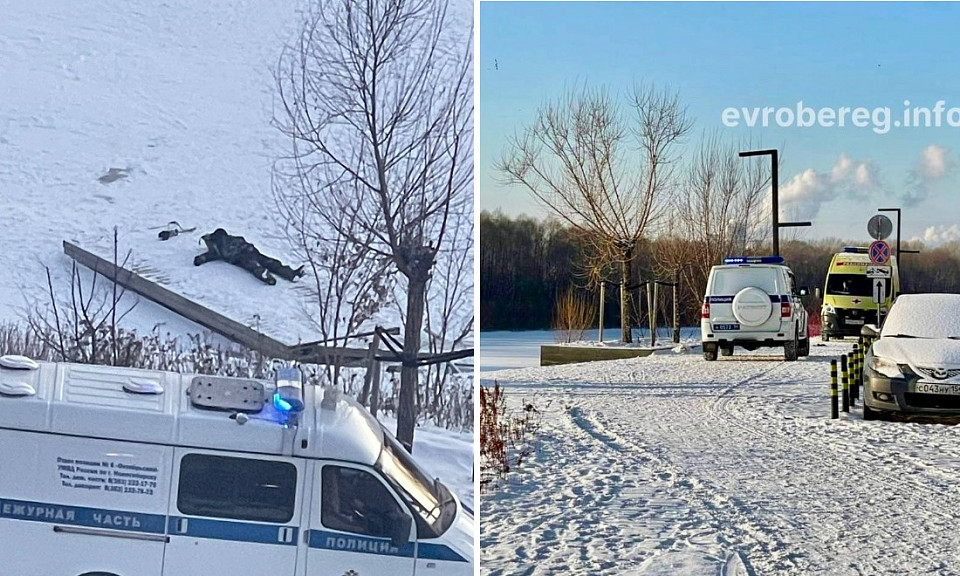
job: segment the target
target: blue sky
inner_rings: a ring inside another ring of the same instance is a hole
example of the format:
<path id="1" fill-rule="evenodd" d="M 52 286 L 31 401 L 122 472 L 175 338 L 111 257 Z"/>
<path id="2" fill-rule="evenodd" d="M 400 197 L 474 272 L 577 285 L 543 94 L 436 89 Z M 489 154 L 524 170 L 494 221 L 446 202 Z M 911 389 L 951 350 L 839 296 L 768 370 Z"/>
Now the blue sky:
<path id="1" fill-rule="evenodd" d="M 955 40 L 960 18 L 960 4 L 917 3 L 731 3 L 559 2 L 481 2 L 479 37 L 479 209 L 499 209 L 508 214 L 546 214 L 523 189 L 501 185 L 494 167 L 510 137 L 531 123 L 540 104 L 556 99 L 568 88 L 580 85 L 607 86 L 612 92 L 627 93 L 636 81 L 676 88 L 696 123 L 685 147 L 689 156 L 704 131 L 718 130 L 723 138 L 736 142 L 744 137 L 781 150 L 780 195 L 784 210 L 815 224 L 802 233 L 808 238 L 834 236 L 867 241 L 866 222 L 878 207 L 903 207 L 903 239 L 926 236 L 929 244 L 960 237 L 960 174 L 954 169 L 960 148 L 960 127 L 948 127 L 949 108 L 957 108 L 952 118 L 960 121 L 960 45 Z M 724 108 L 783 107 L 795 109 L 801 100 L 805 108 L 889 107 L 891 115 L 889 132 L 880 134 L 871 126 L 819 127 L 744 126 L 725 127 L 721 121 Z M 946 101 L 940 127 L 892 127 L 903 114 L 905 101 L 932 109 L 938 100 Z"/>

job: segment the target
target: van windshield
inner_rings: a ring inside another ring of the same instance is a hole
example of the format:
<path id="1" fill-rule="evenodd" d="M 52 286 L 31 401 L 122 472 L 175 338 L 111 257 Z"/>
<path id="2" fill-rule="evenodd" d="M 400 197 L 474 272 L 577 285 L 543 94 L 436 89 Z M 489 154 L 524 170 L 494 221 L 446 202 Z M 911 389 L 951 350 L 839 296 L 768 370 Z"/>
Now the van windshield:
<path id="1" fill-rule="evenodd" d="M 827 280 L 826 293 L 832 295 L 849 296 L 872 297 L 873 294 L 871 281 L 863 274 L 830 274 Z"/>
<path id="2" fill-rule="evenodd" d="M 414 461 L 410 455 L 385 428 L 383 432 L 384 445 L 375 466 L 412 507 L 417 522 L 419 538 L 439 537 L 452 525 L 456 512 L 456 503 L 448 488 L 437 480 L 432 480 L 429 475 Z"/>

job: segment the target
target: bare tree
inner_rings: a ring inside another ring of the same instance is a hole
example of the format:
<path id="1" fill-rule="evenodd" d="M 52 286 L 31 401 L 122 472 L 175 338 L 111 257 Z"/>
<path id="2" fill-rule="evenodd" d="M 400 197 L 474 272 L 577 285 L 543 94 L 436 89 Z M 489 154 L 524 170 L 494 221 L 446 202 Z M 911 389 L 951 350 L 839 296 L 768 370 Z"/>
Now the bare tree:
<path id="1" fill-rule="evenodd" d="M 671 199 L 669 227 L 658 244 L 658 272 L 671 278 L 679 278 L 684 284 L 701 288 L 705 286 L 710 267 L 721 262 L 725 255 L 746 253 L 748 247 L 761 242 L 768 234 L 764 197 L 770 186 L 770 172 L 767 165 L 757 162 L 746 162 L 737 155 L 738 150 L 755 148 L 748 143 L 724 143 L 717 133 L 705 134 L 686 172 L 682 185 L 677 188 Z M 693 298 L 699 298 L 703 294 L 694 292 Z"/>
<path id="2" fill-rule="evenodd" d="M 674 147 L 689 130 L 691 124 L 677 94 L 668 90 L 658 90 L 651 86 L 637 85 L 628 102 L 634 116 L 631 120 L 605 89 L 582 89 L 571 91 L 557 101 L 541 107 L 533 124 L 511 141 L 498 166 L 508 183 L 521 185 L 558 217 L 583 233 L 598 264 L 613 263 L 620 267 L 621 341 L 632 342 L 628 315 L 630 275 L 635 247 L 662 207 L 662 198 L 673 182 Z"/>
<path id="3" fill-rule="evenodd" d="M 324 342 L 332 346 L 342 346 L 362 330 L 374 328 L 370 322 L 375 320 L 378 313 L 392 302 L 394 277 L 390 272 L 389 259 L 371 250 L 369 246 L 373 241 L 372 234 L 366 233 L 367 243 L 355 243 L 330 228 L 318 214 L 336 209 L 323 204 L 329 201 L 328 197 L 319 195 L 303 198 L 292 198 L 285 192 L 291 187 L 296 188 L 296 182 L 281 180 L 274 174 L 273 187 L 281 216 L 292 225 L 287 227 L 288 236 L 299 258 L 306 262 L 312 273 L 301 289 L 309 294 L 310 298 L 304 306 L 303 313 L 319 331 Z M 343 359 L 334 355 L 324 359 L 328 379 L 334 386 L 339 383 Z M 353 216 L 344 213 L 344 220 Z"/>
<path id="4" fill-rule="evenodd" d="M 435 354 L 452 351 L 464 347 L 472 337 L 474 316 L 473 247 L 473 204 L 463 203 L 452 215 L 459 223 L 454 224 L 450 238 L 449 248 L 438 253 L 436 269 L 428 285 L 428 301 L 425 318 L 425 330 L 428 340 L 427 347 L 430 352 Z M 427 368 L 425 398 L 429 406 L 429 411 L 438 425 L 446 425 L 445 416 L 448 412 L 445 384 L 453 377 L 449 363 L 431 365 Z"/>
<path id="5" fill-rule="evenodd" d="M 447 245 L 451 205 L 472 191 L 472 33 L 448 25 L 447 0 L 334 0 L 311 6 L 298 39 L 284 50 L 276 74 L 282 109 L 277 125 L 292 140 L 292 156 L 278 163 L 278 171 L 295 178 L 296 185 L 281 191 L 281 203 L 308 205 L 325 224 L 348 241 L 385 258 L 406 279 L 407 291 L 397 437 L 408 449 L 412 449 L 418 381 L 417 358 L 420 348 L 427 285 L 439 251 Z"/>

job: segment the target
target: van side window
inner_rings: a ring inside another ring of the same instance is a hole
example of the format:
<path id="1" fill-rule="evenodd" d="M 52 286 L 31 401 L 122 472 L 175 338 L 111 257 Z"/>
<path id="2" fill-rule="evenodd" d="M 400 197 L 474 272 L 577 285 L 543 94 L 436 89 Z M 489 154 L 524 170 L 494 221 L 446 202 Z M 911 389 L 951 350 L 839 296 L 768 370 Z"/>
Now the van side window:
<path id="1" fill-rule="evenodd" d="M 380 481 L 369 472 L 351 468 L 335 466 L 325 466 L 322 470 L 322 483 L 321 522 L 327 528 L 374 537 L 389 538 L 393 532 L 392 528 L 406 516 L 394 497 Z"/>
<path id="2" fill-rule="evenodd" d="M 188 454 L 181 460 L 177 506 L 180 512 L 187 515 L 213 517 L 279 523 L 285 523 L 291 520 L 294 514 L 296 494 L 297 472 L 295 466 L 286 462 L 197 454 Z"/>

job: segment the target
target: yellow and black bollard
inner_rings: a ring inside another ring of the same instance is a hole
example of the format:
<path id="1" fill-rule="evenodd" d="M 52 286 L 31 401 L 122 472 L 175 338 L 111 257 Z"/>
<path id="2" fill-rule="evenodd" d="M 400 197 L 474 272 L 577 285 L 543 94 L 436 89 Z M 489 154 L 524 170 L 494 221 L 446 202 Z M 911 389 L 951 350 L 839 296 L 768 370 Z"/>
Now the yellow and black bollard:
<path id="1" fill-rule="evenodd" d="M 848 365 L 848 356 L 845 354 L 840 356 L 840 366 L 842 389 L 842 396 L 841 401 L 842 407 L 842 411 L 848 413 L 850 408 L 849 395 L 850 391 L 849 388 Z"/>
<path id="2" fill-rule="evenodd" d="M 838 386 L 837 363 L 835 359 L 830 361 L 830 390 L 831 412 L 831 419 L 839 419 L 838 400 Z"/>
<path id="3" fill-rule="evenodd" d="M 852 361 L 850 391 L 851 389 L 850 400 L 851 406 L 856 406 L 856 401 L 859 397 L 861 361 L 860 348 L 858 344 L 854 344 L 853 347 Z"/>

